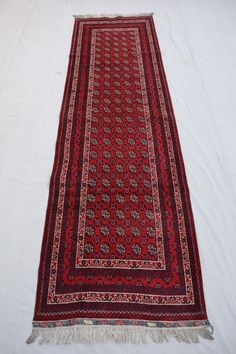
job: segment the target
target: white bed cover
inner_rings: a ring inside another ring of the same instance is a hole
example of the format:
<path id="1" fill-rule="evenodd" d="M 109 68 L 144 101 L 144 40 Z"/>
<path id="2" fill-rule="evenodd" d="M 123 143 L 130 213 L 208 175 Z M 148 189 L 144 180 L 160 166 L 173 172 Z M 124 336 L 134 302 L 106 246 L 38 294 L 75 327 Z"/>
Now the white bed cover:
<path id="1" fill-rule="evenodd" d="M 120 0 L 111 1 L 107 0 L 0 0 L 0 198 L 0 270 L 0 353 L 5 354 L 28 354 L 95 353 L 99 354 L 114 353 L 141 354 L 145 353 L 180 354 L 212 353 L 219 354 L 236 353 L 236 284 L 235 280 L 236 264 L 235 205 L 236 149 L 236 0 L 138 0 L 134 1 Z M 73 344 L 69 346 L 52 346 L 26 345 L 25 341 L 30 332 L 34 306 L 38 265 L 47 203 L 49 182 L 53 161 L 59 114 L 66 75 L 71 38 L 74 21 L 72 14 L 129 13 L 153 12 L 159 40 L 177 122 L 190 190 L 199 246 L 208 316 L 215 329 L 215 341 L 201 340 L 200 344 L 179 344 L 172 339 L 169 344 L 118 344 L 110 343 L 91 345 Z"/>

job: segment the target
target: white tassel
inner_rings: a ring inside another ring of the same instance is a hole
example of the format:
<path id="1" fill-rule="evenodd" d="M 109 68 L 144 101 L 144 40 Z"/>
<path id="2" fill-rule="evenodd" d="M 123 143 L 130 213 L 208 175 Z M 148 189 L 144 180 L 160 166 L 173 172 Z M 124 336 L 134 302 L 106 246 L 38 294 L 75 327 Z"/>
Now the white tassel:
<path id="1" fill-rule="evenodd" d="M 130 17 L 147 16 L 153 16 L 154 14 L 152 11 L 151 13 L 147 13 L 133 14 L 118 14 L 120 13 L 112 14 L 102 14 L 96 15 L 92 14 L 78 15 L 74 15 L 74 18 L 98 18 L 105 17 L 109 18 L 122 17 Z"/>
<path id="2" fill-rule="evenodd" d="M 152 328 L 136 326 L 94 325 L 76 325 L 74 326 L 47 328 L 34 328 L 27 342 L 29 344 L 35 341 L 39 336 L 39 343 L 42 344 L 46 343 L 57 344 L 69 344 L 73 342 L 78 343 L 100 343 L 109 340 L 120 343 L 125 343 L 129 342 L 134 343 L 145 343 L 149 339 L 156 343 L 168 342 L 169 338 L 174 337 L 178 342 L 193 343 L 199 343 L 199 337 L 213 340 L 213 328 L 210 326 L 194 327 L 186 328 L 188 327 L 164 328 Z"/>

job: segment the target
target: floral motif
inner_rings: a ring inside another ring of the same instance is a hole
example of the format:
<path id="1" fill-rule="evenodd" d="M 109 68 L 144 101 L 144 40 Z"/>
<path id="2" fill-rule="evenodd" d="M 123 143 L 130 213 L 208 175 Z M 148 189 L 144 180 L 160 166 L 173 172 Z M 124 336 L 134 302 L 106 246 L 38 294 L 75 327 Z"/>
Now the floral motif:
<path id="1" fill-rule="evenodd" d="M 143 170 L 145 173 L 149 173 L 150 171 L 150 167 L 147 165 L 143 165 Z"/>
<path id="2" fill-rule="evenodd" d="M 109 134 L 111 130 L 110 129 L 109 127 L 104 127 L 104 132 L 108 134 Z"/>
<path id="3" fill-rule="evenodd" d="M 125 233 L 124 227 L 123 229 L 121 226 L 117 226 L 119 227 L 116 227 L 116 232 L 119 236 L 123 236 Z"/>
<path id="4" fill-rule="evenodd" d="M 122 118 L 118 116 L 115 118 L 116 122 L 121 123 L 122 122 Z"/>
<path id="5" fill-rule="evenodd" d="M 147 139 L 141 138 L 143 139 L 140 139 L 141 144 L 143 145 L 147 145 Z"/>
<path id="6" fill-rule="evenodd" d="M 134 179 L 130 179 L 130 183 L 131 187 L 136 188 L 138 184 L 136 180 Z"/>
<path id="7" fill-rule="evenodd" d="M 89 171 L 93 173 L 96 172 L 96 166 L 91 164 L 89 167 Z"/>
<path id="8" fill-rule="evenodd" d="M 133 194 L 130 195 L 130 200 L 135 203 L 139 203 L 138 202 L 139 199 L 137 195 Z"/>
<path id="9" fill-rule="evenodd" d="M 155 229 L 151 226 L 150 225 L 147 229 L 147 233 L 150 237 L 154 237 L 155 235 Z"/>
<path id="10" fill-rule="evenodd" d="M 110 217 L 110 213 L 107 209 L 103 209 L 101 212 L 101 216 L 105 219 L 108 219 Z"/>
<path id="11" fill-rule="evenodd" d="M 116 213 L 116 217 L 117 215 L 118 219 L 123 219 L 124 217 L 124 212 L 121 210 L 117 210 Z"/>
<path id="12" fill-rule="evenodd" d="M 91 158 L 96 158 L 97 156 L 97 152 L 95 151 L 91 151 L 90 154 Z"/>
<path id="13" fill-rule="evenodd" d="M 105 243 L 103 243 L 100 245 L 100 249 L 102 253 L 107 254 L 109 253 L 110 249 L 109 245 Z"/>
<path id="14" fill-rule="evenodd" d="M 115 129 L 118 134 L 121 134 L 123 130 L 122 129 L 121 127 L 116 127 Z"/>
<path id="15" fill-rule="evenodd" d="M 147 203 L 152 203 L 153 199 L 151 195 L 145 195 L 144 198 Z"/>
<path id="16" fill-rule="evenodd" d="M 136 226 L 131 229 L 131 233 L 136 237 L 140 236 L 141 232 L 139 228 Z"/>
<path id="17" fill-rule="evenodd" d="M 149 244 L 148 247 L 148 252 L 153 256 L 157 255 L 157 250 L 154 244 Z"/>
<path id="18" fill-rule="evenodd" d="M 126 250 L 125 246 L 122 244 L 120 243 L 116 245 L 116 251 L 120 254 L 124 254 Z"/>
<path id="19" fill-rule="evenodd" d="M 148 152 L 146 151 L 142 151 L 141 154 L 142 157 L 146 159 L 149 157 Z"/>
<path id="20" fill-rule="evenodd" d="M 130 158 L 134 159 L 135 157 L 136 159 L 136 153 L 135 152 L 131 150 L 132 151 L 128 151 L 130 152 L 128 153 Z"/>
<path id="21" fill-rule="evenodd" d="M 98 118 L 96 117 L 92 117 L 91 120 L 93 123 L 97 123 L 98 122 Z M 98 92 L 98 91 L 97 90 L 97 92 Z"/>
<path id="22" fill-rule="evenodd" d="M 146 188 L 150 188 L 151 186 L 151 181 L 150 180 L 146 180 L 146 178 L 143 182 L 143 183 Z"/>
<path id="23" fill-rule="evenodd" d="M 131 165 L 129 165 L 129 171 L 133 173 L 136 173 L 137 171 L 137 167 L 133 164 Z"/>
<path id="24" fill-rule="evenodd" d="M 117 194 L 116 197 L 117 202 L 119 203 L 123 203 L 125 199 L 123 195 L 121 194 Z"/>
<path id="25" fill-rule="evenodd" d="M 121 188 L 124 186 L 124 181 L 121 179 L 117 179 L 116 181 L 116 185 Z"/>
<path id="26" fill-rule="evenodd" d="M 103 156 L 106 158 L 110 158 L 111 154 L 109 151 L 105 150 L 104 152 L 103 150 Z"/>
<path id="27" fill-rule="evenodd" d="M 147 131 L 145 127 L 140 127 L 139 130 L 141 133 L 146 134 Z"/>
<path id="28" fill-rule="evenodd" d="M 96 199 L 95 195 L 91 193 L 90 192 L 87 196 L 87 200 L 91 202 L 94 202 Z"/>
<path id="29" fill-rule="evenodd" d="M 140 255 L 142 250 L 139 244 L 133 244 L 132 246 L 132 250 L 134 254 L 139 255 Z"/>
<path id="30" fill-rule="evenodd" d="M 85 230 L 86 234 L 88 234 L 90 236 L 94 235 L 94 228 L 90 226 L 86 226 Z"/>
<path id="31" fill-rule="evenodd" d="M 110 200 L 110 198 L 108 194 L 103 194 L 101 198 L 104 203 L 108 203 Z"/>
<path id="32" fill-rule="evenodd" d="M 96 127 L 92 127 L 91 130 L 93 134 L 94 132 L 94 134 L 98 132 L 98 128 Z"/>
<path id="33" fill-rule="evenodd" d="M 110 139 L 106 138 L 103 139 L 104 144 L 108 146 L 109 144 L 110 146 Z"/>
<path id="34" fill-rule="evenodd" d="M 110 166 L 108 164 L 104 164 L 103 166 L 103 170 L 105 173 L 109 173 L 110 171 Z"/>
<path id="35" fill-rule="evenodd" d="M 140 123 L 145 122 L 145 118 L 143 116 L 139 116 L 138 118 L 139 122 L 142 122 Z"/>
<path id="36" fill-rule="evenodd" d="M 136 220 L 139 219 L 140 215 L 138 214 L 140 213 L 135 210 L 132 210 L 131 213 L 132 218 Z"/>
<path id="37" fill-rule="evenodd" d="M 116 166 L 116 170 L 118 173 L 122 173 L 124 169 L 123 165 L 121 164 L 117 164 Z"/>
<path id="38" fill-rule="evenodd" d="M 145 212 L 147 218 L 151 220 L 155 219 L 154 218 L 154 215 L 152 211 L 150 210 L 146 210 L 146 214 Z"/>
<path id="39" fill-rule="evenodd" d="M 116 144 L 118 145 L 122 145 L 123 144 L 123 140 L 119 138 L 116 139 Z"/>
<path id="40" fill-rule="evenodd" d="M 101 227 L 101 232 L 104 236 L 108 236 L 110 231 L 108 227 L 104 226 Z"/>
<path id="41" fill-rule="evenodd" d="M 110 181 L 107 179 L 103 179 L 102 181 L 102 185 L 106 188 L 110 186 Z"/>
<path id="42" fill-rule="evenodd" d="M 117 152 L 116 150 L 116 156 L 119 158 L 123 158 L 124 155 L 122 151 L 118 150 Z"/>
<path id="43" fill-rule="evenodd" d="M 86 214 L 89 219 L 93 219 L 95 216 L 95 212 L 91 209 L 87 209 L 87 210 Z"/>
<path id="44" fill-rule="evenodd" d="M 86 243 L 84 246 L 85 252 L 89 254 L 93 252 L 94 248 L 92 244 L 90 243 Z"/>
<path id="45" fill-rule="evenodd" d="M 95 187 L 96 185 L 96 180 L 95 180 L 92 178 L 91 177 L 88 181 L 88 185 L 91 187 Z"/>
<path id="46" fill-rule="evenodd" d="M 129 138 L 128 141 L 130 145 L 135 145 L 135 139 L 131 138 Z"/>

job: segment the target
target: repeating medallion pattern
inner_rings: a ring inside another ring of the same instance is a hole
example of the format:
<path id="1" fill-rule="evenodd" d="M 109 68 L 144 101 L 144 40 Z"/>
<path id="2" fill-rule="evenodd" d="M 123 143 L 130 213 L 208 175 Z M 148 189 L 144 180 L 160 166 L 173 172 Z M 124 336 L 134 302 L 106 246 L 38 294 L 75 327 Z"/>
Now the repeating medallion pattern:
<path id="1" fill-rule="evenodd" d="M 163 238 L 159 200 L 158 183 L 149 113 L 144 108 L 147 101 L 145 85 L 141 82 L 142 74 L 142 64 L 138 57 L 138 35 L 135 29 L 124 30 L 119 28 L 112 29 L 93 30 L 92 35 L 93 46 L 91 53 L 91 60 L 90 91 L 91 99 L 85 136 L 86 141 L 85 146 L 82 182 L 86 186 L 81 194 L 80 205 L 85 204 L 85 209 L 79 221 L 79 229 L 77 249 L 77 267 L 95 267 L 143 268 L 165 269 Z M 121 71 L 121 62 L 125 65 Z M 125 89 L 116 89 L 125 85 Z"/>

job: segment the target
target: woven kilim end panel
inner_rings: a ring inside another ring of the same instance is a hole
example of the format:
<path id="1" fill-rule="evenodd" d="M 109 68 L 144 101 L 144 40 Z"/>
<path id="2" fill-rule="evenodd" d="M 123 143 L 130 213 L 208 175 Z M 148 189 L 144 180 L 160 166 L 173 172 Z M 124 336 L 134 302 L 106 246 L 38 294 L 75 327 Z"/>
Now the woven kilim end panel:
<path id="1" fill-rule="evenodd" d="M 152 15 L 126 17 L 76 17 L 75 22 L 66 82 L 60 118 L 54 165 L 50 183 L 49 199 L 41 254 L 33 329 L 28 344 L 40 336 L 41 342 L 64 343 L 72 341 L 85 341 L 90 342 L 111 339 L 118 341 L 144 341 L 148 336 L 157 342 L 174 335 L 178 340 L 198 342 L 198 335 L 211 339 L 212 328 L 207 320 L 197 244 L 188 188 L 175 120 Z"/>

